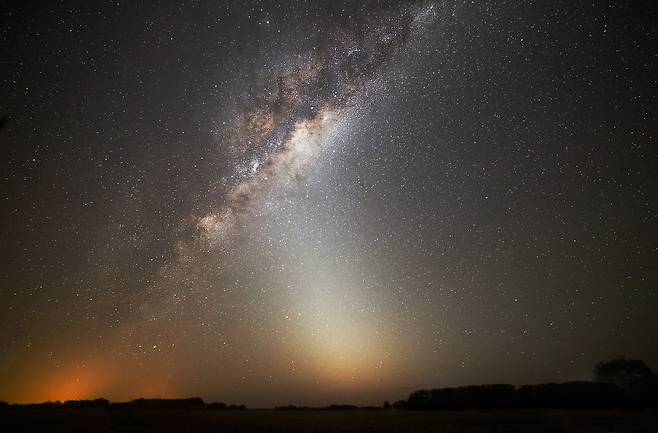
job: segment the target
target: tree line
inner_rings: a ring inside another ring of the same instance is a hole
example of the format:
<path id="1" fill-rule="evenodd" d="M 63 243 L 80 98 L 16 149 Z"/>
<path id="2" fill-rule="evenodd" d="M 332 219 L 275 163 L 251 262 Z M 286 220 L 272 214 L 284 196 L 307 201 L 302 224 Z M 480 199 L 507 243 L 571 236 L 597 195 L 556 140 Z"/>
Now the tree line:
<path id="1" fill-rule="evenodd" d="M 70 400 L 63 402 L 58 401 L 32 404 L 15 404 L 11 405 L 5 402 L 0 402 L 0 408 L 16 407 L 39 408 L 101 408 L 124 409 L 133 409 L 146 410 L 153 409 L 157 410 L 180 409 L 199 409 L 222 410 L 246 410 L 245 404 L 228 404 L 221 402 L 217 402 L 207 403 L 202 399 L 198 397 L 193 398 L 171 399 L 146 399 L 142 398 L 126 402 L 110 402 L 103 398 L 88 400 Z"/>
<path id="2" fill-rule="evenodd" d="M 503 408 L 570 408 L 575 409 L 625 407 L 658 407 L 658 380 L 652 371 L 642 361 L 623 358 L 618 358 L 610 361 L 598 363 L 595 368 L 593 381 L 584 381 L 527 385 L 517 387 L 507 384 L 480 385 L 451 388 L 443 388 L 415 391 L 405 400 L 401 400 L 391 404 L 384 402 L 384 408 L 390 408 L 418 410 Z"/>

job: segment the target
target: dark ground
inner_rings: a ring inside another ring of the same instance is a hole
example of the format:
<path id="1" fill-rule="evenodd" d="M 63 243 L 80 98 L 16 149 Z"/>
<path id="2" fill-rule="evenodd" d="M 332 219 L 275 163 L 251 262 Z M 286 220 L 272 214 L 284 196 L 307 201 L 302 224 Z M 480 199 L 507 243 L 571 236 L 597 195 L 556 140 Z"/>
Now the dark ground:
<path id="1" fill-rule="evenodd" d="M 118 408 L 43 408 L 13 407 L 0 412 L 1 431 L 6 432 L 254 432 L 318 432 L 461 432 L 465 433 L 496 432 L 658 432 L 658 412 L 654 410 L 504 410 L 430 411 L 372 410 L 337 411 L 306 410 L 300 411 L 248 410 L 244 411 L 197 409 L 174 409 L 170 410 Z"/>

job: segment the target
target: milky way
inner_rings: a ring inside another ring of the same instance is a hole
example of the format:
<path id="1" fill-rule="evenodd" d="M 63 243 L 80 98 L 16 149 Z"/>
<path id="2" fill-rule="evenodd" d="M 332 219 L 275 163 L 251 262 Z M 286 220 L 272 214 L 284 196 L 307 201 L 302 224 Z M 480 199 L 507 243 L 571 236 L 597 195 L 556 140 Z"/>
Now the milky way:
<path id="1" fill-rule="evenodd" d="M 0 253 L 0 400 L 27 401 L 104 397 L 111 399 L 193 396 L 257 406 L 347 403 L 378 405 L 420 388 L 487 383 L 527 383 L 589 379 L 595 362 L 625 354 L 656 366 L 658 251 L 656 121 L 656 6 L 649 2 L 586 4 L 563 0 L 529 3 L 445 1 L 371 1 L 265 2 L 243 0 L 160 5 L 86 2 L 79 8 L 22 4 L 4 8 L 0 35 L 3 51 L 0 145 L 2 155 Z"/>
<path id="2" fill-rule="evenodd" d="M 204 233 L 200 236 L 211 245 L 224 239 L 248 212 L 253 202 L 258 202 L 272 185 L 291 181 L 303 177 L 308 166 L 343 111 L 349 108 L 354 99 L 370 80 L 389 64 L 396 51 L 402 47 L 418 32 L 434 20 L 436 4 L 429 4 L 422 8 L 418 7 L 379 11 L 375 10 L 365 23 L 355 29 L 323 29 L 322 46 L 314 47 L 312 55 L 303 57 L 303 61 L 286 66 L 280 75 L 264 83 L 264 92 L 253 96 L 253 106 L 248 107 L 239 120 L 227 139 L 237 160 L 237 169 L 230 179 L 220 207 L 199 219 L 198 228 Z"/>

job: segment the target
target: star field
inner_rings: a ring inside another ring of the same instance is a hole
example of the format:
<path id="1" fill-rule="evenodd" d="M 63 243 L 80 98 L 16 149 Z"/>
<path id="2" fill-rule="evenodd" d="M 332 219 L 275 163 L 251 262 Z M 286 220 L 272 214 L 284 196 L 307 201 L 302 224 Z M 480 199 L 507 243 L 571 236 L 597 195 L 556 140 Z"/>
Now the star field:
<path id="1" fill-rule="evenodd" d="M 594 363 L 624 354 L 656 366 L 658 229 L 656 124 L 656 7 L 650 2 L 414 2 L 191 2 L 161 5 L 89 2 L 75 5 L 25 4 L 3 9 L 0 36 L 2 52 L 0 115 L 7 119 L 0 132 L 2 158 L 0 246 L 0 400 L 18 402 L 103 397 L 114 399 L 191 396 L 260 406 L 344 403 L 374 404 L 397 399 L 418 388 L 486 383 L 526 383 L 589 379 Z"/>

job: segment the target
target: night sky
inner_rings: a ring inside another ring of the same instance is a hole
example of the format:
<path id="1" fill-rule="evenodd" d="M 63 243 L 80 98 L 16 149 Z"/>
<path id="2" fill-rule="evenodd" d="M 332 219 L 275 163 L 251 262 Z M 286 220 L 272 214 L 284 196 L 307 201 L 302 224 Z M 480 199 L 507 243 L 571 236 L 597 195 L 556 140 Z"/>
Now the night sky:
<path id="1" fill-rule="evenodd" d="M 590 379 L 595 363 L 625 354 L 658 368 L 658 53 L 658 3 L 652 1 L 576 2 L 571 0 L 514 2 L 250 1 L 167 2 L 20 2 L 0 10 L 0 116 L 6 118 L 0 133 L 0 400 L 23 402 L 103 397 L 113 400 L 187 396 L 259 406 L 342 403 L 375 404 L 398 399 L 419 388 L 488 383 L 519 384 Z"/>

